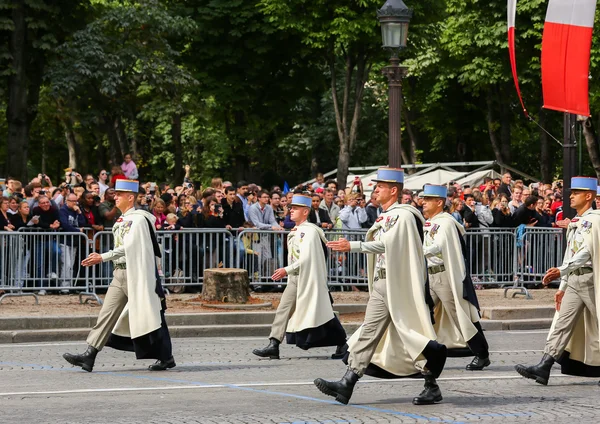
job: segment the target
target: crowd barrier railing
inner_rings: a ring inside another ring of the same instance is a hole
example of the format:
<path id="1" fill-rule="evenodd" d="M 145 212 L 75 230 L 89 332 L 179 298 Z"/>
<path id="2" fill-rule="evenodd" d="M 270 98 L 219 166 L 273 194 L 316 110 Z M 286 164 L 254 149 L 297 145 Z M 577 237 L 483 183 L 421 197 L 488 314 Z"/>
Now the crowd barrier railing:
<path id="1" fill-rule="evenodd" d="M 540 283 L 548 268 L 557 267 L 561 265 L 564 253 L 564 241 L 563 230 L 558 228 L 543 228 L 527 227 L 523 233 L 516 235 L 515 239 L 516 253 L 515 274 L 519 281 L 524 285 L 530 283 Z"/>
<path id="2" fill-rule="evenodd" d="M 0 289 L 6 293 L 0 297 L 0 303 L 5 297 L 22 296 L 33 296 L 38 304 L 38 295 L 54 292 L 66 294 L 76 292 L 80 294 L 80 301 L 85 295 L 98 299 L 92 292 L 90 287 L 89 270 L 80 265 L 81 260 L 88 256 L 90 249 L 88 236 L 81 232 L 60 232 L 26 228 L 21 231 L 11 232 L 0 232 Z"/>
<path id="3" fill-rule="evenodd" d="M 249 280 L 254 289 L 264 286 L 277 286 L 282 287 L 287 283 L 287 277 L 280 281 L 273 281 L 271 277 L 276 269 L 287 266 L 287 237 L 290 231 L 285 231 L 250 229 L 245 229 L 237 234 L 235 245 L 236 259 L 236 267 L 248 270 Z"/>
<path id="4" fill-rule="evenodd" d="M 89 268 L 80 266 L 81 261 L 91 252 L 103 253 L 114 248 L 111 231 L 72 233 L 25 229 L 17 232 L 0 232 L 0 289 L 6 293 L 0 300 L 7 296 L 35 296 L 40 292 L 80 292 L 80 297 L 89 296 L 102 303 L 95 292 L 107 288 L 112 280 L 113 263 L 107 262 Z M 268 286 L 285 287 L 286 279 L 275 282 L 271 278 L 274 271 L 287 265 L 287 241 L 288 231 L 260 230 L 252 228 L 235 233 L 224 229 L 185 229 L 173 231 L 158 231 L 157 236 L 161 249 L 161 259 L 157 262 L 164 286 L 170 291 L 177 293 L 184 291 L 186 286 L 200 286 L 203 282 L 203 272 L 205 268 L 234 267 L 248 270 L 251 287 Z M 465 236 L 470 273 L 476 286 L 504 287 L 505 291 L 513 289 L 529 297 L 527 285 L 539 284 L 547 269 L 561 265 L 564 246 L 564 237 L 561 229 L 528 227 L 523 231 L 507 228 L 468 229 Z M 366 256 L 358 252 L 339 253 L 327 250 L 328 285 L 343 290 L 367 286 Z M 363 241 L 367 230 L 333 230 L 324 232 L 327 240 L 338 240 L 343 237 L 350 241 Z"/>
<path id="5" fill-rule="evenodd" d="M 235 238 L 228 230 L 214 229 L 182 229 L 171 231 L 160 231 L 156 233 L 158 242 L 161 249 L 161 257 L 157 262 L 159 274 L 165 287 L 171 292 L 180 293 L 184 291 L 186 286 L 199 286 L 203 281 L 203 270 L 208 268 L 233 267 L 235 263 L 234 250 Z M 108 288 L 112 280 L 113 262 L 105 262 L 92 268 L 93 291 Z M 104 253 L 114 248 L 114 244 L 112 232 L 104 231 L 95 234 L 92 245 L 94 250 L 98 253 Z"/>

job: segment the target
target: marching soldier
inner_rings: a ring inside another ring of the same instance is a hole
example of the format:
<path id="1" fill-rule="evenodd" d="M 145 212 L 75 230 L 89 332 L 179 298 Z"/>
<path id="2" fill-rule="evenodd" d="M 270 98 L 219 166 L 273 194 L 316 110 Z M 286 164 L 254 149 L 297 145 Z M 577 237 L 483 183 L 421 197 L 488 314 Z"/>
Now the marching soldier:
<path id="1" fill-rule="evenodd" d="M 116 205 L 123 214 L 112 227 L 116 248 L 103 254 L 93 253 L 81 262 L 83 266 L 92 266 L 109 260 L 114 262 L 114 277 L 108 289 L 96 324 L 87 337 L 88 349 L 82 354 L 65 353 L 63 357 L 71 364 L 80 367 L 89 372 L 93 370 L 97 353 L 106 345 L 120 350 L 135 351 L 137 359 L 157 359 L 156 363 L 149 367 L 149 371 L 161 371 L 175 367 L 170 336 L 164 316 L 166 306 L 163 289 L 157 278 L 156 257 L 161 255 L 154 231 L 154 216 L 147 212 L 135 209 L 135 203 L 140 183 L 130 180 L 118 180 L 115 184 L 115 197 Z"/>
<path id="2" fill-rule="evenodd" d="M 344 239 L 326 244 L 335 251 L 346 252 L 350 251 L 367 253 L 368 276 L 370 295 L 363 324 L 349 340 L 347 371 L 340 381 L 329 381 L 319 378 L 314 381 L 318 389 L 325 394 L 336 398 L 339 403 L 347 404 L 351 398 L 356 382 L 365 374 L 395 378 L 422 375 L 425 379 L 425 387 L 421 394 L 412 400 L 415 405 L 438 403 L 443 399 L 436 379 L 442 372 L 446 359 L 446 347 L 437 342 L 431 318 L 431 311 L 426 301 L 427 296 L 425 259 L 422 251 L 423 235 L 422 229 L 424 220 L 418 210 L 411 206 L 397 204 L 403 188 L 404 175 L 402 169 L 382 168 L 378 170 L 376 192 L 383 211 L 367 234 L 365 242 L 350 242 Z"/>
<path id="3" fill-rule="evenodd" d="M 423 199 L 423 212 L 426 219 L 424 230 L 424 243 L 423 248 L 427 263 L 430 290 L 435 305 L 434 314 L 435 322 L 434 326 L 437 336 L 437 341 L 448 347 L 448 356 L 454 357 L 476 355 L 471 363 L 466 366 L 467 371 L 481 370 L 490 365 L 488 344 L 479 321 L 479 305 L 469 271 L 466 246 L 463 236 L 466 230 L 449 214 L 444 212 L 447 190 L 445 186 L 433 185 L 426 185 L 420 195 Z"/>
<path id="4" fill-rule="evenodd" d="M 291 203 L 291 218 L 296 224 L 288 236 L 288 267 L 276 269 L 272 277 L 275 282 L 288 275 L 288 281 L 280 302 L 271 331 L 269 345 L 262 349 L 256 349 L 252 351 L 257 356 L 279 359 L 279 346 L 285 335 L 289 344 L 293 344 L 305 350 L 313 347 L 338 346 L 332 359 L 341 359 L 344 354 L 342 350 L 346 341 L 346 334 L 339 320 L 333 313 L 332 303 L 327 286 L 326 240 L 322 229 L 307 221 L 311 208 L 311 197 L 295 194 Z"/>
<path id="5" fill-rule="evenodd" d="M 577 216 L 570 221 L 566 234 L 567 246 L 562 266 L 548 269 L 542 283 L 546 285 L 560 277 L 560 286 L 555 295 L 555 303 L 556 313 L 547 340 L 543 356 L 539 364 L 533 366 L 515 365 L 516 371 L 524 377 L 535 380 L 539 384 L 547 385 L 554 362 L 559 362 L 563 374 L 592 377 L 600 377 L 600 343 L 598 317 L 600 270 L 600 212 L 591 210 L 597 193 L 597 178 L 573 177 L 571 183 L 570 206 L 577 211 Z"/>

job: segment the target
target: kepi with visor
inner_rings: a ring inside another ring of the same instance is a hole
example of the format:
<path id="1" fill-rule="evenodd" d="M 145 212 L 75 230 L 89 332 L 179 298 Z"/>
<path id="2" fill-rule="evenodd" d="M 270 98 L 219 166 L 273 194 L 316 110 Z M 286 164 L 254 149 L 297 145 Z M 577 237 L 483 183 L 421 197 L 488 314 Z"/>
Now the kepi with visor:
<path id="1" fill-rule="evenodd" d="M 294 194 L 291 201 L 290 205 L 311 208 L 312 206 L 312 197 L 300 194 Z"/>
<path id="2" fill-rule="evenodd" d="M 404 174 L 403 169 L 395 168 L 383 167 L 378 169 L 376 178 L 371 181 L 376 182 L 374 183 L 380 182 L 396 184 L 404 183 Z"/>
<path id="3" fill-rule="evenodd" d="M 134 180 L 117 179 L 115 183 L 115 188 L 114 186 L 115 191 L 126 192 L 138 193 L 139 189 L 139 182 Z"/>

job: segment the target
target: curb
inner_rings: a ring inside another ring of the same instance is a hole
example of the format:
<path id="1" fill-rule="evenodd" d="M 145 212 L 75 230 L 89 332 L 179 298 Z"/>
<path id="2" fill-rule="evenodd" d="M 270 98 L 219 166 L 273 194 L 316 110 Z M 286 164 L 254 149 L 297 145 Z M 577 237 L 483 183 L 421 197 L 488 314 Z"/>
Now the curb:
<path id="1" fill-rule="evenodd" d="M 212 325 L 190 326 L 174 326 L 169 328 L 170 333 L 172 338 L 213 337 L 268 337 L 271 330 L 271 323 L 267 324 L 251 325 Z M 79 341 L 84 342 L 88 335 L 90 328 L 71 328 L 69 329 L 32 330 L 0 331 L 0 344 L 21 343 L 55 342 L 74 341 Z M 343 325 L 348 335 L 352 334 L 362 323 L 347 323 Z"/>

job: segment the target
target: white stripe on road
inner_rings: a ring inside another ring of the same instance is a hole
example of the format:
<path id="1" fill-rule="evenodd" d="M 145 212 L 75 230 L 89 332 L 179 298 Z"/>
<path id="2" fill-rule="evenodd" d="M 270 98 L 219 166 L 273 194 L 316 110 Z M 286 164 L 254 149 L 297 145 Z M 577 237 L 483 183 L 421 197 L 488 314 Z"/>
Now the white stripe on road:
<path id="1" fill-rule="evenodd" d="M 298 382 L 249 383 L 231 384 L 213 384 L 199 385 L 190 380 L 190 385 L 167 386 L 145 387 L 122 387 L 91 389 L 76 389 L 70 390 L 48 391 L 8 392 L 0 393 L 0 397 L 42 395 L 82 394 L 91 393 L 132 392 L 175 390 L 200 389 L 229 389 L 242 388 L 265 387 L 309 386 L 311 386 L 315 383 L 302 381 Z M 488 380 L 504 380 L 523 379 L 523 377 L 516 375 L 500 375 L 502 376 L 458 377 L 441 377 L 437 379 L 440 381 Z M 398 382 L 400 380 L 364 380 L 359 384 L 390 384 Z M 564 375 L 560 374 L 551 374 L 551 378 L 575 378 L 575 376 Z M 421 382 L 422 379 L 412 378 L 401 380 L 408 381 Z"/>
<path id="2" fill-rule="evenodd" d="M 13 347 L 39 347 L 58 346 L 81 345 L 86 345 L 85 342 L 65 342 L 63 343 L 50 343 L 28 344 L 12 343 L 4 344 L 0 344 L 0 348 Z"/>

